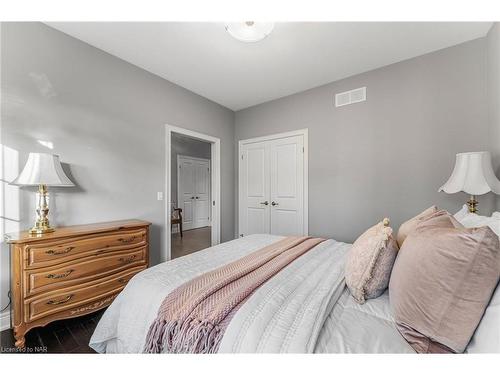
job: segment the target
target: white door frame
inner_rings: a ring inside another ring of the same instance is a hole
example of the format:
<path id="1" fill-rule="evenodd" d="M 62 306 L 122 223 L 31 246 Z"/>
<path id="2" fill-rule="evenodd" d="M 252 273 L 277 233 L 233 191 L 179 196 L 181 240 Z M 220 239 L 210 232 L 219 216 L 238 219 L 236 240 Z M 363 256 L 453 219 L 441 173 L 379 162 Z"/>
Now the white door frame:
<path id="1" fill-rule="evenodd" d="M 298 136 L 302 135 L 304 142 L 304 211 L 303 230 L 305 234 L 309 234 L 308 227 L 308 128 L 306 128 L 297 130 L 253 138 L 238 141 L 238 156 L 237 154 L 238 162 L 238 237 L 241 232 L 242 217 L 243 213 L 241 209 L 239 208 L 243 206 L 244 200 L 240 187 L 243 183 L 242 180 L 243 178 L 241 173 L 242 167 L 241 165 L 242 161 L 242 149 L 243 145 L 289 137 Z"/>
<path id="2" fill-rule="evenodd" d="M 211 160 L 206 158 L 194 157 L 186 155 L 182 155 L 178 154 L 177 157 L 177 198 L 176 196 L 177 202 L 177 207 L 180 207 L 180 200 L 181 202 L 180 195 L 180 185 L 181 179 L 179 178 L 180 170 L 180 159 L 189 159 L 195 161 L 201 161 L 208 162 L 209 169 L 210 175 L 211 176 L 212 171 Z M 211 191 L 211 187 L 210 185 L 208 195 L 209 206 L 211 209 L 212 205 L 211 198 L 212 196 Z M 211 225 L 212 213 L 210 208 L 209 213 L 209 225 Z"/>
<path id="3" fill-rule="evenodd" d="M 220 201 L 221 197 L 220 188 L 220 139 L 212 136 L 178 127 L 167 124 L 165 124 L 165 190 L 165 221 L 166 225 L 165 232 L 166 233 L 165 246 L 160 255 L 161 263 L 171 259 L 171 161 L 171 141 L 173 132 L 177 133 L 199 140 L 211 143 L 211 237 L 211 242 L 212 246 L 220 243 L 221 231 L 221 218 Z"/>

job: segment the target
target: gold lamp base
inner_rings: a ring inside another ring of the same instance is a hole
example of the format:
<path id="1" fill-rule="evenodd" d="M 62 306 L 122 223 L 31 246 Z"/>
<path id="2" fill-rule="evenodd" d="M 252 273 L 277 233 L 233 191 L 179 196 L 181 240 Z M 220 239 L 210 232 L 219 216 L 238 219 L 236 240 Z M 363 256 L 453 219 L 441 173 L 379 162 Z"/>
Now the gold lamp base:
<path id="1" fill-rule="evenodd" d="M 478 201 L 476 200 L 474 195 L 471 195 L 469 201 L 467 201 L 467 205 L 470 213 L 477 213 L 478 211 L 477 207 L 478 205 Z"/>
<path id="2" fill-rule="evenodd" d="M 43 234 L 53 232 L 55 231 L 55 228 L 49 226 L 48 224 L 46 225 L 42 223 L 36 222 L 36 223 L 29 231 L 30 234 Z"/>
<path id="3" fill-rule="evenodd" d="M 29 234 L 43 234 L 53 232 L 56 230 L 50 226 L 48 218 L 49 207 L 48 200 L 48 191 L 46 185 L 40 185 L 37 194 L 37 206 L 36 211 L 37 215 L 37 219 L 34 226 L 29 230 Z"/>

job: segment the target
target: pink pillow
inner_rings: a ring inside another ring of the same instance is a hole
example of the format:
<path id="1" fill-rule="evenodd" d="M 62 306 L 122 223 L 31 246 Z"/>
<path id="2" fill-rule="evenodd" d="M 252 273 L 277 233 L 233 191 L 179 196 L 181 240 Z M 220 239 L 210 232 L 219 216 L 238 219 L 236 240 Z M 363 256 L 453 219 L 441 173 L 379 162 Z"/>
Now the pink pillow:
<path id="1" fill-rule="evenodd" d="M 366 231 L 356 240 L 349 251 L 346 264 L 345 275 L 346 283 L 352 295 L 357 302 L 362 304 L 367 299 L 379 297 L 384 292 L 388 285 L 391 272 L 398 249 L 396 241 L 392 236 L 392 228 L 389 227 L 389 220 L 384 218 L 384 221 L 377 224 Z"/>
<path id="2" fill-rule="evenodd" d="M 499 237 L 488 227 L 465 229 L 444 211 L 439 211 L 419 223 L 415 229 L 409 234 L 400 250 L 392 272 L 389 288 L 390 302 L 398 329 L 403 336 L 417 352 L 423 353 L 444 352 L 463 352 L 477 327 L 500 277 L 500 248 Z"/>
<path id="3" fill-rule="evenodd" d="M 432 206 L 421 213 L 405 222 L 401 225 L 398 231 L 397 236 L 397 242 L 400 249 L 403 243 L 406 238 L 417 226 L 420 221 L 424 220 L 433 214 L 438 211 L 437 206 Z"/>

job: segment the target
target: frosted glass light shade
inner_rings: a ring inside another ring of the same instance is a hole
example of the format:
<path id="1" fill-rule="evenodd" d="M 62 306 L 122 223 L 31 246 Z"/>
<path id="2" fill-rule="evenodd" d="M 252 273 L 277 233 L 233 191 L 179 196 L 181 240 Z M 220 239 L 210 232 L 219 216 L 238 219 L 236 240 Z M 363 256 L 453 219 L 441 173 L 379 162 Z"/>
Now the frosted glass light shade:
<path id="1" fill-rule="evenodd" d="M 30 153 L 27 161 L 22 171 L 16 179 L 10 183 L 11 185 L 28 186 L 36 186 L 40 185 L 53 186 L 74 186 L 73 182 L 67 177 L 63 170 L 58 156 L 45 153 Z"/>
<path id="2" fill-rule="evenodd" d="M 471 195 L 480 195 L 485 194 L 491 191 L 500 195 L 500 183 L 493 170 L 491 160 L 491 156 L 489 152 L 468 152 L 466 153 L 460 153 L 456 155 L 455 166 L 449 180 L 438 190 L 451 194 L 456 193 L 461 191 Z"/>
<path id="3" fill-rule="evenodd" d="M 226 30 L 230 35 L 239 40 L 245 42 L 255 42 L 259 41 L 263 39 L 271 33 L 274 27 L 274 23 L 268 22 L 257 22 L 249 21 L 246 22 L 229 23 L 225 25 Z"/>

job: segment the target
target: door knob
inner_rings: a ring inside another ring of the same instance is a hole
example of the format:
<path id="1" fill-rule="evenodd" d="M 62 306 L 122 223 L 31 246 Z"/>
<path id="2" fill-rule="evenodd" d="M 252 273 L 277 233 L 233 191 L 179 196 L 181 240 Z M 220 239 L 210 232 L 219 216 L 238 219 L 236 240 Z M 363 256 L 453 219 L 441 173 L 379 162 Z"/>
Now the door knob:
<path id="1" fill-rule="evenodd" d="M 263 201 L 265 202 L 260 202 L 261 205 L 263 205 L 267 206 L 269 204 L 268 201 Z"/>
<path id="2" fill-rule="evenodd" d="M 193 197 L 192 195 L 191 199 L 195 199 L 194 195 Z"/>
<path id="3" fill-rule="evenodd" d="M 279 205 L 279 204 L 273 201 L 271 204 L 272 206 L 276 206 Z"/>
<path id="4" fill-rule="evenodd" d="M 196 195 L 195 199 L 199 199 L 198 195 L 197 197 Z"/>

